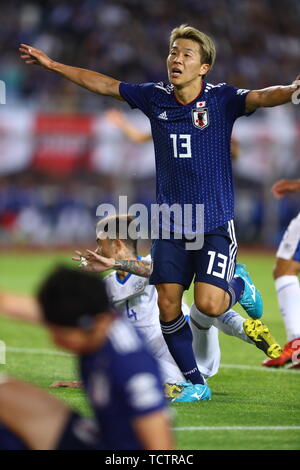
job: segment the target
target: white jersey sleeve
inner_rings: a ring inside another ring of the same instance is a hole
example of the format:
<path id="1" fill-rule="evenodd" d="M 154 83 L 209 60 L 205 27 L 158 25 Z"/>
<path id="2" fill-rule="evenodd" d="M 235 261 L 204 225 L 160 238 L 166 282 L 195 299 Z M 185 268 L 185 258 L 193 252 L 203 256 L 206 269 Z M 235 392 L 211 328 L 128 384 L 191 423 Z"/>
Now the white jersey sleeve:
<path id="1" fill-rule="evenodd" d="M 115 271 L 114 271 L 104 278 L 104 280 L 109 297 L 114 306 L 127 300 L 132 297 L 140 295 L 145 289 L 149 284 L 149 279 L 144 277 L 139 276 L 129 273 L 127 275 L 123 280 L 120 279 Z M 151 255 L 147 255 L 149 256 L 140 258 L 141 260 L 146 261 L 151 261 Z"/>

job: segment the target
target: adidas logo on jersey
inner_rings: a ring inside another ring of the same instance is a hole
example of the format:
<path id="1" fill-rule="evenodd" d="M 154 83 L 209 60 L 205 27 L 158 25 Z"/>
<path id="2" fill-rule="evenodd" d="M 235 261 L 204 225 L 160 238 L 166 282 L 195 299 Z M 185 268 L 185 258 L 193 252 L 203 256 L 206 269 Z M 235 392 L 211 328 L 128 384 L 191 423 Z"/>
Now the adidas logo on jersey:
<path id="1" fill-rule="evenodd" d="M 165 120 L 168 120 L 167 114 L 165 110 L 163 113 L 162 111 L 162 113 L 158 115 L 158 118 Z"/>

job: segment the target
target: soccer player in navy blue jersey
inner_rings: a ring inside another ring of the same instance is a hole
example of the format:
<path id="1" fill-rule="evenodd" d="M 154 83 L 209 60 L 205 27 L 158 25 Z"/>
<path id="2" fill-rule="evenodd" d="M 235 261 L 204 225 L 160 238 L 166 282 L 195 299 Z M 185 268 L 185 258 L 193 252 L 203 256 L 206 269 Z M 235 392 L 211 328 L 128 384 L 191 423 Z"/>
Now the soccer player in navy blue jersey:
<path id="1" fill-rule="evenodd" d="M 43 318 L 56 344 L 79 356 L 80 375 L 83 382 L 83 387 L 93 411 L 94 419 L 87 419 L 74 412 L 69 406 L 42 390 L 27 383 L 0 375 L 0 449 L 78 450 L 147 449 L 173 449 L 173 443 L 163 390 L 163 386 L 156 360 L 152 356 L 135 330 L 127 320 L 123 320 L 111 309 L 104 284 L 96 275 L 68 268 L 61 267 L 54 270 L 42 284 L 38 296 Z"/>
<path id="2" fill-rule="evenodd" d="M 153 241 L 152 252 L 154 267 L 150 281 L 157 286 L 162 330 L 170 351 L 186 379 L 192 383 L 190 389 L 185 391 L 182 401 L 190 401 L 206 399 L 203 379 L 197 367 L 192 350 L 192 333 L 181 312 L 181 301 L 184 290 L 188 288 L 194 277 L 194 298 L 197 309 L 209 316 L 218 316 L 228 310 L 238 301 L 253 318 L 262 316 L 262 300 L 244 267 L 240 265 L 235 266 L 237 247 L 233 224 L 234 204 L 230 148 L 231 131 L 235 120 L 241 116 L 250 114 L 260 107 L 271 107 L 289 102 L 298 85 L 297 81 L 287 86 L 276 86 L 258 90 L 239 89 L 223 83 L 213 85 L 204 80 L 214 63 L 216 55 L 215 45 L 207 35 L 185 24 L 172 30 L 167 65 L 169 83 L 158 83 L 128 84 L 98 73 L 69 66 L 53 61 L 43 52 L 29 45 L 21 44 L 21 58 L 28 64 L 37 64 L 70 80 L 94 92 L 127 101 L 132 108 L 139 108 L 150 120 L 154 144 L 157 174 L 157 201 L 160 205 L 165 204 L 170 208 L 176 203 L 184 210 L 189 204 L 193 209 L 191 224 L 178 226 L 177 222 L 171 219 L 171 239 L 158 239 Z M 203 248 L 195 250 L 187 249 L 186 243 L 190 235 L 197 232 L 197 205 L 204 205 L 204 227 L 200 229 L 204 235 Z M 175 235 L 179 230 L 182 239 L 176 239 Z"/>

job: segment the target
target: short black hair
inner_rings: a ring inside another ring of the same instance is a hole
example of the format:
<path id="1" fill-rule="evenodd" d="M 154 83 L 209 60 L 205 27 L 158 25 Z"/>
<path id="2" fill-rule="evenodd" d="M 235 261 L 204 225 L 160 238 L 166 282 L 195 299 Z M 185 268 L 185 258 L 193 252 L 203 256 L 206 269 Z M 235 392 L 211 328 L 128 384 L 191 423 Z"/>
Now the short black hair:
<path id="1" fill-rule="evenodd" d="M 64 266 L 57 266 L 45 279 L 39 289 L 37 294 L 37 298 L 40 304 L 44 318 L 49 323 L 62 326 L 79 327 L 85 329 L 89 329 L 94 322 L 94 316 L 104 312 L 109 312 L 111 308 L 104 283 L 99 277 L 99 275 Z"/>

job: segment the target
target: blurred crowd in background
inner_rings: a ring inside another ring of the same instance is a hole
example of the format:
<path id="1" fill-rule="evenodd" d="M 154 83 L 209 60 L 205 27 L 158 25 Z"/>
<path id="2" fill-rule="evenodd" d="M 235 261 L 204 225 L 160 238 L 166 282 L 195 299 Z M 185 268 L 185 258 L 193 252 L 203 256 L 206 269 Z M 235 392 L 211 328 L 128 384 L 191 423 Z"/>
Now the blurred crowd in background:
<path id="1" fill-rule="evenodd" d="M 26 68 L 18 58 L 17 49 L 19 43 L 33 44 L 42 49 L 57 61 L 95 70 L 129 82 L 158 81 L 166 78 L 165 59 L 168 52 L 170 30 L 181 23 L 188 23 L 211 35 L 216 42 L 218 52 L 216 65 L 208 80 L 215 82 L 226 82 L 246 88 L 259 88 L 272 84 L 288 84 L 295 76 L 299 54 L 299 29 L 300 7 L 299 0 L 157 0 L 153 1 L 127 0 L 79 0 L 65 1 L 57 0 L 25 1 L 11 0 L 1 5 L 2 24 L 0 33 L 1 77 L 7 84 L 9 96 L 46 110 L 70 109 L 84 111 L 99 110 L 102 101 L 52 74 L 46 74 L 38 68 Z"/>
<path id="2" fill-rule="evenodd" d="M 207 80 L 213 83 L 226 82 L 239 87 L 254 89 L 279 84 L 290 84 L 299 72 L 299 38 L 300 0 L 143 0 L 64 0 L 25 1 L 11 0 L 1 5 L 2 21 L 0 33 L 0 79 L 6 83 L 6 105 L 0 105 L 0 243 L 29 243 L 50 244 L 88 242 L 94 238 L 95 213 L 97 206 L 104 202 L 116 203 L 119 194 L 128 194 L 129 203 L 142 202 L 148 205 L 155 201 L 155 173 L 152 142 L 140 144 L 129 142 L 118 127 L 106 119 L 106 111 L 113 105 L 126 112 L 127 119 L 143 132 L 149 131 L 147 120 L 139 113 L 129 111 L 126 105 L 91 93 L 35 66 L 26 66 L 19 58 L 18 43 L 34 44 L 57 61 L 101 72 L 130 83 L 167 80 L 165 62 L 168 51 L 170 30 L 182 23 L 188 23 L 212 36 L 217 46 L 217 61 Z M 238 142 L 238 158 L 235 162 L 237 231 L 241 242 L 275 245 L 289 221 L 300 209 L 299 197 L 293 196 L 278 202 L 271 197 L 270 188 L 275 179 L 300 177 L 300 117 L 299 106 L 290 104 L 274 109 L 257 111 L 251 118 L 241 118 L 235 127 L 234 134 Z M 66 115 L 75 119 L 65 119 Z"/>

